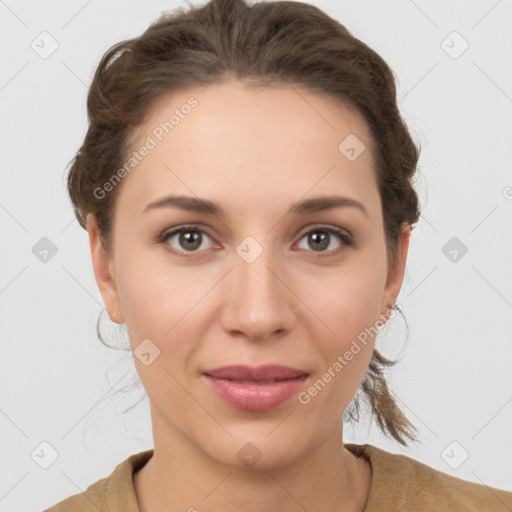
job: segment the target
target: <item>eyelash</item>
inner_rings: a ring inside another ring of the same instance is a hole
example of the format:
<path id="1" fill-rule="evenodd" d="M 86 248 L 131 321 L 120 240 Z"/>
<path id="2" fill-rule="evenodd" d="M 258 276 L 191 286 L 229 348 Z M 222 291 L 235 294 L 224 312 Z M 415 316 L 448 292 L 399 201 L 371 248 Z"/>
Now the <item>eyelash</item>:
<path id="1" fill-rule="evenodd" d="M 339 255 L 349 247 L 353 246 L 353 241 L 352 236 L 342 229 L 332 226 L 318 225 L 307 231 L 302 234 L 299 240 L 312 233 L 321 232 L 337 235 L 343 244 L 337 249 L 329 251 L 308 251 L 311 252 L 317 252 L 318 257 L 334 257 Z M 205 234 L 216 243 L 210 235 L 195 225 L 183 225 L 178 228 L 164 231 L 157 237 L 156 242 L 164 244 L 165 248 L 172 253 L 185 258 L 191 257 L 202 251 L 188 251 L 178 251 L 169 245 L 168 240 L 173 236 L 185 232 L 196 231 Z"/>

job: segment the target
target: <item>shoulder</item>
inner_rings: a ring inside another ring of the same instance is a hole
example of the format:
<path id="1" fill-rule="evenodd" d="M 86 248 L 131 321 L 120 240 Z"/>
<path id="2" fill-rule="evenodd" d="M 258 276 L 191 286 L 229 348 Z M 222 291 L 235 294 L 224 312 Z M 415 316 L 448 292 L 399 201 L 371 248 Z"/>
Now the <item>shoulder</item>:
<path id="1" fill-rule="evenodd" d="M 117 465 L 112 474 L 97 481 L 87 487 L 85 491 L 75 494 L 44 510 L 44 512 L 98 512 L 98 510 L 123 510 L 123 512 L 139 512 L 135 492 L 133 481 L 133 474 L 148 461 L 153 454 L 153 450 L 147 450 L 132 455 Z"/>
<path id="2" fill-rule="evenodd" d="M 452 512 L 510 512 L 512 508 L 512 492 L 465 480 L 452 476 L 404 455 L 391 453 L 371 445 L 358 445 L 350 444 L 345 446 L 356 455 L 366 457 L 372 465 L 372 481 L 367 505 L 364 512 L 375 512 L 383 510 L 401 510 L 401 512 L 444 512 L 448 510 Z"/>
<path id="3" fill-rule="evenodd" d="M 44 511 L 45 512 L 69 512 L 73 511 L 92 512 L 96 512 L 99 510 L 108 510 L 105 499 L 106 491 L 110 477 L 105 477 L 92 484 L 84 491 L 70 496 Z"/>
<path id="4" fill-rule="evenodd" d="M 436 507 L 440 510 L 448 505 L 454 512 L 458 510 L 467 512 L 512 511 L 512 493 L 482 484 L 464 480 L 437 470 L 410 458 L 411 475 L 410 496 L 411 510 L 430 510 Z"/>

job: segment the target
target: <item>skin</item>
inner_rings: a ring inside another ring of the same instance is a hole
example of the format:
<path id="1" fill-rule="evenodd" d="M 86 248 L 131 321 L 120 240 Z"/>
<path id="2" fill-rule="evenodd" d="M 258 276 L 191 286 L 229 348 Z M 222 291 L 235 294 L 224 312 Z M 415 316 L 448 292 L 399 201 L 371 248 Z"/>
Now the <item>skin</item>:
<path id="1" fill-rule="evenodd" d="M 133 148 L 138 148 L 157 125 L 194 95 L 199 104 L 123 179 L 115 207 L 112 253 L 107 254 L 100 244 L 94 215 L 88 215 L 88 232 L 95 276 L 111 321 L 126 324 L 133 350 L 146 338 L 160 349 L 160 355 L 148 367 L 134 357 L 137 370 L 150 402 L 155 450 L 153 458 L 133 477 L 141 511 L 207 510 L 284 511 L 363 511 L 371 485 L 371 465 L 344 449 L 342 415 L 358 389 L 368 367 L 375 341 L 372 337 L 353 358 L 306 406 L 294 398 L 268 412 L 240 411 L 222 400 L 200 374 L 202 370 L 233 364 L 284 364 L 311 373 L 301 391 L 307 390 L 348 349 L 357 336 L 386 315 L 400 293 L 411 232 L 405 224 L 396 266 L 388 268 L 383 222 L 368 126 L 356 111 L 328 97 L 286 86 L 248 88 L 241 82 L 231 81 L 162 97 L 153 106 L 146 121 L 135 133 Z M 223 215 L 189 212 L 171 206 L 142 214 L 146 205 L 171 193 L 216 200 L 225 211 Z M 353 206 L 297 215 L 285 213 L 300 199 L 334 194 L 353 198 L 365 205 L 366 215 Z M 200 247 L 189 252 L 178 234 L 160 243 L 154 241 L 164 230 L 192 223 L 204 234 Z M 329 246 L 318 251 L 306 234 L 320 231 L 316 224 L 343 228 L 354 237 L 350 246 L 331 233 Z M 350 134 L 356 134 L 367 148 L 355 161 L 349 161 L 337 147 Z M 248 235 L 254 238 L 264 251 L 249 265 L 235 250 Z M 262 456 L 254 466 L 248 468 L 236 454 L 248 441 L 257 447 Z M 166 246 L 190 257 L 172 254 Z"/>

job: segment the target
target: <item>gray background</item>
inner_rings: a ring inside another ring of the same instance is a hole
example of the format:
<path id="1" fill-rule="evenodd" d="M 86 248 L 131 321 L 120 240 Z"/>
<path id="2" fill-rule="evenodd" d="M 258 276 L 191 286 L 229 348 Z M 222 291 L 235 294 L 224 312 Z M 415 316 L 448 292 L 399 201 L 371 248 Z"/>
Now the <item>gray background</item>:
<path id="1" fill-rule="evenodd" d="M 379 346 L 386 355 L 403 357 L 390 378 L 405 412 L 420 431 L 422 445 L 404 448 L 380 435 L 375 425 L 345 426 L 345 442 L 372 443 L 390 451 L 404 454 L 463 479 L 512 490 L 512 345 L 511 341 L 512 275 L 511 267 L 512 151 L 512 1 L 318 1 L 314 3 L 346 26 L 381 54 L 397 74 L 401 110 L 422 150 L 417 187 L 424 211 L 412 237 L 405 283 L 399 299 L 409 325 L 409 336 L 400 315 L 384 328 Z M 0 102 L 2 159 L 0 199 L 1 247 L 0 303 L 1 313 L 1 448 L 0 511 L 40 511 L 111 473 L 115 466 L 131 454 L 152 447 L 147 399 L 126 414 L 119 413 L 143 396 L 136 390 L 125 395 L 117 391 L 137 378 L 130 352 L 109 351 L 95 337 L 95 323 L 103 304 L 92 273 L 87 236 L 75 221 L 65 189 L 66 166 L 81 143 L 87 127 L 85 104 L 86 90 L 101 56 L 114 43 L 140 34 L 163 11 L 180 5 L 172 1 L 0 1 L 0 35 L 1 39 Z M 123 342 L 124 332 L 103 316 L 103 331 L 110 343 Z M 41 238 L 47 237 L 58 251 L 41 262 Z M 59 44 L 55 52 L 43 59 L 40 53 L 51 49 L 51 37 Z M 59 456 L 46 470 L 42 466 L 51 464 L 53 449 Z M 462 257 L 461 243 L 469 249 Z"/>

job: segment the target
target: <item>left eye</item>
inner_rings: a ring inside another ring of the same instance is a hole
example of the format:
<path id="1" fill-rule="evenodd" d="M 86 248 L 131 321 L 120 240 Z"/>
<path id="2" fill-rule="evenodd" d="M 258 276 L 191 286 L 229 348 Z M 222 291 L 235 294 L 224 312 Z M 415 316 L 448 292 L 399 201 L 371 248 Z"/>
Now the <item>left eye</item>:
<path id="1" fill-rule="evenodd" d="M 309 244 L 309 247 L 312 247 L 314 252 L 328 252 L 337 253 L 343 250 L 347 246 L 351 244 L 351 240 L 348 234 L 343 231 L 337 229 L 324 227 L 316 228 L 304 234 L 300 241 L 306 239 L 306 244 Z M 336 248 L 331 246 L 333 239 L 333 234 L 341 243 L 341 247 Z M 298 248 L 304 248 L 303 246 Z"/>

